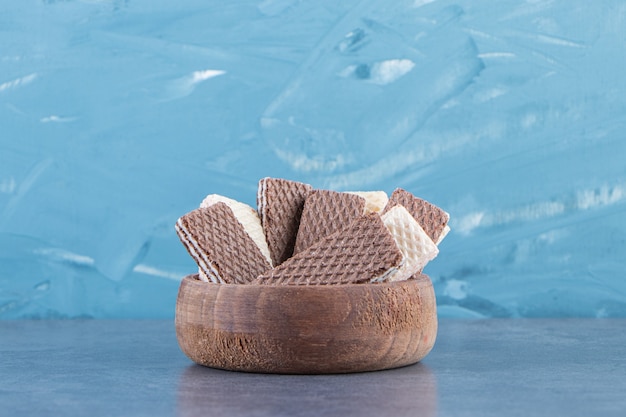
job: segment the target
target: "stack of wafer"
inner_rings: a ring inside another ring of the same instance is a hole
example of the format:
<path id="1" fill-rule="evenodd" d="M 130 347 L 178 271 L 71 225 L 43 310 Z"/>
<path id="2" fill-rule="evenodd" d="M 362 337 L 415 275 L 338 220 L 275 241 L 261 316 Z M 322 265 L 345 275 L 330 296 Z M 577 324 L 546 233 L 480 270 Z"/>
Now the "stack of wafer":
<path id="1" fill-rule="evenodd" d="M 229 198 L 213 194 L 206 197 L 198 208 L 177 219 L 176 228 L 179 238 L 198 265 L 200 279 L 209 282 L 224 284 L 296 285 L 333 285 L 386 282 L 409 279 L 422 270 L 438 253 L 438 245 L 448 232 L 449 215 L 438 207 L 402 189 L 396 189 L 389 198 L 383 191 L 365 192 L 341 192 L 316 189 L 309 184 L 277 178 L 264 178 L 259 181 L 257 195 L 257 209 Z"/>

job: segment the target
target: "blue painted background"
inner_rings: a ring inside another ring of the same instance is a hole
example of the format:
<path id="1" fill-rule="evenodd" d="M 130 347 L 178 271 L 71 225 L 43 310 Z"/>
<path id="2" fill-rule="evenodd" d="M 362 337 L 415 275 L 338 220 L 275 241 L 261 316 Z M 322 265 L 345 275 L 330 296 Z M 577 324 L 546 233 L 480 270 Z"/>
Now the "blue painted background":
<path id="1" fill-rule="evenodd" d="M 173 224 L 179 216 L 196 207 L 207 193 L 219 193 L 254 205 L 257 180 L 264 176 L 286 177 L 337 190 L 391 190 L 402 186 L 450 212 L 452 232 L 442 244 L 439 257 L 425 268 L 435 283 L 441 316 L 594 316 L 626 316 L 626 5 L 623 1 L 445 0 L 312 2 L 289 0 L 242 1 L 88 0 L 0 0 L 0 318 L 44 317 L 172 317 L 180 277 L 196 269 L 174 233 Z"/>

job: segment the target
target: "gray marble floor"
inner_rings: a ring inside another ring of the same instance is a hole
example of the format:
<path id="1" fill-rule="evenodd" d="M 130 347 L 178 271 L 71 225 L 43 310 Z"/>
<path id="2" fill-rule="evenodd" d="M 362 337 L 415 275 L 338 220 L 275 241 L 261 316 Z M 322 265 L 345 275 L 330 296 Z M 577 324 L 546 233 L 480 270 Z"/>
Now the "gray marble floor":
<path id="1" fill-rule="evenodd" d="M 193 364 L 178 350 L 172 321 L 0 321 L 0 415 L 7 416 L 235 416 L 564 416 L 626 416 L 626 319 L 563 319 L 507 320 L 494 319 L 477 321 L 441 320 L 437 343 L 433 351 L 419 364 L 394 370 L 347 375 L 297 376 L 246 374 L 210 369 Z"/>

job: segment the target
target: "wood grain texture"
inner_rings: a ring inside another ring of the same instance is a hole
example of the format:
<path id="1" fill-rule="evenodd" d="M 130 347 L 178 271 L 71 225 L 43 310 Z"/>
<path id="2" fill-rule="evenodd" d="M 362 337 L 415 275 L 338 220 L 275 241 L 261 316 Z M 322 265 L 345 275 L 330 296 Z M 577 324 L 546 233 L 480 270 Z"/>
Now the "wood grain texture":
<path id="1" fill-rule="evenodd" d="M 372 284 L 349 284 L 333 286 L 257 285 L 218 284 L 203 282 L 194 275 L 185 277 L 180 286 L 176 309 L 176 333 L 181 350 L 193 361 L 206 366 L 237 371 L 298 374 L 343 373 L 388 369 L 416 363 L 429 353 L 435 342 L 437 330 L 436 302 L 432 284 L 428 276 L 420 274 L 406 281 Z"/>

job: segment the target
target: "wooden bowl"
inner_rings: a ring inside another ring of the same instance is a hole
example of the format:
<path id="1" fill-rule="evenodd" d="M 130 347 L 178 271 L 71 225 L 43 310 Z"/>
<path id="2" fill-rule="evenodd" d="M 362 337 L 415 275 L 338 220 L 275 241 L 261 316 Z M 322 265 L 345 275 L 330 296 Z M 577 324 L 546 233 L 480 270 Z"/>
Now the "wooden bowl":
<path id="1" fill-rule="evenodd" d="M 189 275 L 182 280 L 177 299 L 175 324 L 178 342 L 183 352 L 196 363 L 211 367 L 237 371 L 296 374 L 344 373 L 388 369 L 416 363 L 429 353 L 435 342 L 437 330 L 436 302 L 433 286 L 428 276 L 420 274 L 407 281 L 384 283 L 317 286 L 293 285 L 217 284 L 200 281 L 197 275 Z"/>

